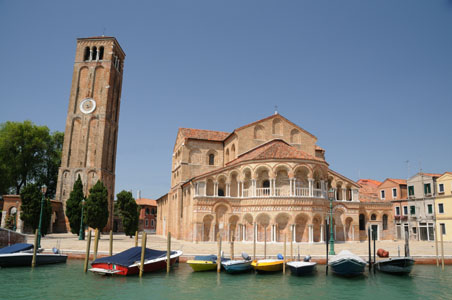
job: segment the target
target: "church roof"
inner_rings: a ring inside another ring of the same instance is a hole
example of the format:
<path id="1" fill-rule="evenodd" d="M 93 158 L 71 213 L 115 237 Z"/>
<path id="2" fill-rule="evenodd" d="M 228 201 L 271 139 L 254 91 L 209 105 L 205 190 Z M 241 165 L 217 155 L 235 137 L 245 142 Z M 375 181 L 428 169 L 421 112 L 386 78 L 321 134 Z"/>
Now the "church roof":
<path id="1" fill-rule="evenodd" d="M 179 128 L 179 130 L 183 137 L 193 139 L 195 139 L 213 141 L 224 141 L 225 139 L 230 133 L 226 132 L 207 130 L 196 129 L 186 128 Z"/>
<path id="2" fill-rule="evenodd" d="M 240 155 L 239 157 L 233 160 L 226 164 L 227 166 L 245 161 L 254 160 L 277 159 L 304 159 L 311 160 L 324 161 L 323 159 L 317 158 L 302 151 L 288 144 L 284 141 L 279 139 L 274 139 Z"/>

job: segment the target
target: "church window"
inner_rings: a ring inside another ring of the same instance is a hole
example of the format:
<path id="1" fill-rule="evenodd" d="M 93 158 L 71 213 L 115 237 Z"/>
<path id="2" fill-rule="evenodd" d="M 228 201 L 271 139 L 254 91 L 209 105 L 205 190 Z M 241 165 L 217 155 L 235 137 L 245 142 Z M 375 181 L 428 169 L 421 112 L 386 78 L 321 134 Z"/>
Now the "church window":
<path id="1" fill-rule="evenodd" d="M 225 161 L 228 162 L 229 162 L 229 149 L 226 150 Z"/>
<path id="2" fill-rule="evenodd" d="M 279 119 L 275 119 L 273 120 L 272 133 L 274 135 L 282 135 L 281 120 Z"/>
<path id="3" fill-rule="evenodd" d="M 236 152 L 235 154 L 236 151 L 235 148 L 235 145 L 232 145 L 231 150 L 231 160 L 235 159 Z"/>
<path id="4" fill-rule="evenodd" d="M 359 217 L 359 230 L 365 230 L 365 218 L 364 214 L 360 214 Z"/>
<path id="5" fill-rule="evenodd" d="M 224 190 L 222 189 L 218 189 L 218 196 L 222 196 L 221 197 L 225 196 Z"/>
<path id="6" fill-rule="evenodd" d="M 388 228 L 388 217 L 385 213 L 383 216 L 383 230 L 387 230 Z"/>
<path id="7" fill-rule="evenodd" d="M 376 220 L 376 215 L 374 214 L 371 215 L 371 220 L 374 221 Z"/>
<path id="8" fill-rule="evenodd" d="M 254 132 L 254 139 L 261 140 L 265 139 L 264 138 L 264 127 L 261 125 L 257 125 L 256 127 L 255 125 Z"/>
<path id="9" fill-rule="evenodd" d="M 293 144 L 301 144 L 301 138 L 300 133 L 297 129 L 293 129 L 291 132 L 290 141 Z"/>
<path id="10" fill-rule="evenodd" d="M 97 47 L 93 47 L 92 50 L 92 60 L 97 60 Z"/>
<path id="11" fill-rule="evenodd" d="M 150 213 L 150 212 L 149 208 L 146 208 L 145 213 L 147 215 L 151 214 Z"/>
<path id="12" fill-rule="evenodd" d="M 215 155 L 213 154 L 209 154 L 209 165 L 214 165 L 215 159 Z"/>
<path id="13" fill-rule="evenodd" d="M 99 49 L 99 60 L 103 60 L 104 52 L 104 48 L 102 45 Z"/>
<path id="14" fill-rule="evenodd" d="M 84 57 L 83 59 L 84 61 L 88 61 L 90 56 L 90 49 L 89 47 L 85 47 L 84 53 Z"/>

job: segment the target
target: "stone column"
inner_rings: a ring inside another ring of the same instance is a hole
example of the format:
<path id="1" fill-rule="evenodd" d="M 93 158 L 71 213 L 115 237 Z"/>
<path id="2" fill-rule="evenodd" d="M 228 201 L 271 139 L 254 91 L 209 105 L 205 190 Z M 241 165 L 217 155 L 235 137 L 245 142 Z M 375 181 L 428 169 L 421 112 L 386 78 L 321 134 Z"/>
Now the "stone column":
<path id="1" fill-rule="evenodd" d="M 296 230 L 296 225 L 294 224 L 291 225 L 292 231 L 292 239 L 295 243 L 296 241 L 296 233 L 295 228 Z"/>
<path id="2" fill-rule="evenodd" d="M 253 224 L 253 239 L 255 238 L 257 242 L 258 237 L 257 234 L 257 224 L 255 221 Z"/>
<path id="3" fill-rule="evenodd" d="M 320 226 L 320 242 L 324 242 L 324 233 L 325 235 L 324 230 L 324 226 L 326 225 L 322 224 Z"/>
<path id="4" fill-rule="evenodd" d="M 244 195 L 244 183 L 242 182 L 240 182 L 241 190 L 240 188 L 241 192 L 241 196 L 243 199 Z M 248 192 L 249 194 L 249 191 Z"/>
<path id="5" fill-rule="evenodd" d="M 252 180 L 252 193 L 251 193 L 253 197 L 256 197 L 256 179 L 252 179 L 251 182 Z"/>
<path id="6" fill-rule="evenodd" d="M 352 240 L 355 241 L 355 232 L 354 227 L 355 226 L 351 225 L 352 233 Z"/>
<path id="7" fill-rule="evenodd" d="M 309 243 L 313 243 L 313 225 L 311 224 L 307 225 L 309 226 Z"/>
<path id="8" fill-rule="evenodd" d="M 271 237 L 270 241 L 273 242 L 274 227 L 274 225 L 271 225 L 270 237 Z"/>
<path id="9" fill-rule="evenodd" d="M 212 222 L 211 225 L 210 232 L 210 236 L 209 240 L 211 241 L 215 241 L 215 222 Z"/>
<path id="10" fill-rule="evenodd" d="M 320 181 L 321 185 L 321 190 L 322 196 L 323 198 L 327 198 L 326 196 L 327 192 L 326 194 L 325 183 L 325 181 L 323 180 Z"/>
<path id="11" fill-rule="evenodd" d="M 230 197 L 230 183 L 226 183 L 226 197 Z"/>
<path id="12" fill-rule="evenodd" d="M 338 200 L 337 194 L 337 190 L 335 187 L 334 192 L 334 200 Z"/>
<path id="13" fill-rule="evenodd" d="M 214 182 L 214 196 L 218 196 L 218 182 Z"/>
<path id="14" fill-rule="evenodd" d="M 239 197 L 240 197 L 241 194 L 240 189 L 241 182 L 239 180 L 237 183 L 237 191 L 236 196 Z"/>
<path id="15" fill-rule="evenodd" d="M 309 197 L 313 197 L 313 183 L 314 179 L 310 178 L 308 179 L 309 185 Z"/>
<path id="16" fill-rule="evenodd" d="M 23 231 L 23 224 L 24 226 L 23 222 L 20 217 L 21 215 L 21 211 L 19 211 L 21 210 L 17 211 L 16 219 L 17 221 L 17 232 L 22 233 Z"/>
<path id="17" fill-rule="evenodd" d="M 1 223 L 0 227 L 5 228 L 6 224 L 6 219 L 7 211 L 2 211 L 1 222 Z"/>
<path id="18" fill-rule="evenodd" d="M 342 189 L 342 200 L 348 200 L 347 197 L 347 190 L 346 189 Z"/>
<path id="19" fill-rule="evenodd" d="M 292 197 L 293 195 L 293 179 L 291 178 L 289 178 L 290 190 L 289 196 Z"/>

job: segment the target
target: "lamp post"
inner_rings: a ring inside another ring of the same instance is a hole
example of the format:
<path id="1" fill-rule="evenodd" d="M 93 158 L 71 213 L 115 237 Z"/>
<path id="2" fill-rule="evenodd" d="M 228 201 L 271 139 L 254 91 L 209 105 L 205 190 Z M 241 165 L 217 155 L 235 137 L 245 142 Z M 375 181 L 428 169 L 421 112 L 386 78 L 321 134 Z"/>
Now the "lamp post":
<path id="1" fill-rule="evenodd" d="M 39 222 L 38 229 L 38 239 L 37 246 L 38 250 L 40 248 L 41 234 L 42 219 L 43 213 L 43 209 L 45 198 L 45 194 L 47 190 L 47 186 L 45 185 L 44 184 L 41 188 L 42 197 L 41 200 L 41 205 Z"/>
<path id="2" fill-rule="evenodd" d="M 84 198 L 81 202 L 82 207 L 81 212 L 81 221 L 79 235 L 79 240 L 84 240 L 85 238 L 85 233 L 83 225 L 83 216 L 85 200 Z"/>
<path id="3" fill-rule="evenodd" d="M 333 215 L 332 217 L 333 209 L 334 191 L 335 190 L 331 188 L 328 192 L 328 195 L 330 203 L 330 235 L 329 244 L 330 249 L 329 254 L 331 255 L 335 255 L 334 246 L 333 227 Z"/>

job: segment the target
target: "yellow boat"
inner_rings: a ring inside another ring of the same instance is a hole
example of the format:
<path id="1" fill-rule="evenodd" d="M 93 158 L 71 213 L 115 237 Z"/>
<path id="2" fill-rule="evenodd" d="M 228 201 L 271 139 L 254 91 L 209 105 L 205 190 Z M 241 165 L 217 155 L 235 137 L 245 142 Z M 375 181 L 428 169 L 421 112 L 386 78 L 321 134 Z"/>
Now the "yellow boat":
<path id="1" fill-rule="evenodd" d="M 277 272 L 282 270 L 283 268 L 284 261 L 279 259 L 265 259 L 263 260 L 258 260 L 253 261 L 251 265 L 252 265 L 254 269 L 258 272 L 263 272 L 261 273 L 270 272 Z"/>
<path id="2" fill-rule="evenodd" d="M 213 256 L 197 256 L 192 260 L 188 260 L 187 262 L 190 266 L 195 272 L 202 271 L 210 271 L 215 270 L 217 269 L 216 256 L 212 255 Z"/>

